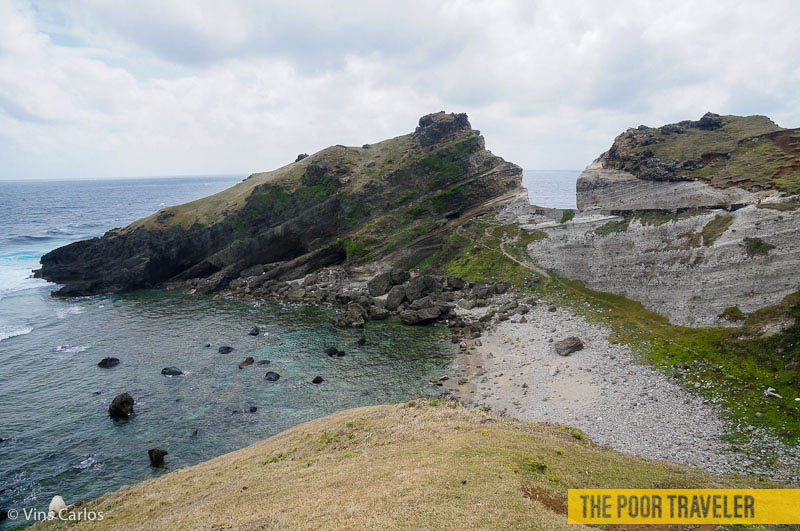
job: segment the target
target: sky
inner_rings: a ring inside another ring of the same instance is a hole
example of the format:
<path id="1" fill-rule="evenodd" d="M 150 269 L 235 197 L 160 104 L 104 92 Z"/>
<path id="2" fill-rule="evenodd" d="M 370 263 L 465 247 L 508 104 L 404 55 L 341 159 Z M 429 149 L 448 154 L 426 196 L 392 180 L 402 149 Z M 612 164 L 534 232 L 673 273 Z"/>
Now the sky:
<path id="1" fill-rule="evenodd" d="M 273 169 L 293 161 L 298 153 L 312 153 L 333 144 L 360 145 L 412 132 L 420 116 L 435 111 L 466 112 L 494 153 L 527 169 L 581 169 L 610 147 L 614 137 L 629 127 L 697 119 L 708 110 L 722 114 L 765 114 L 784 127 L 800 127 L 800 55 L 797 42 L 800 1 L 665 1 L 429 1 L 313 2 L 120 0 L 39 2 L 0 0 L 0 179 L 57 179 L 179 175 L 246 174 Z"/>

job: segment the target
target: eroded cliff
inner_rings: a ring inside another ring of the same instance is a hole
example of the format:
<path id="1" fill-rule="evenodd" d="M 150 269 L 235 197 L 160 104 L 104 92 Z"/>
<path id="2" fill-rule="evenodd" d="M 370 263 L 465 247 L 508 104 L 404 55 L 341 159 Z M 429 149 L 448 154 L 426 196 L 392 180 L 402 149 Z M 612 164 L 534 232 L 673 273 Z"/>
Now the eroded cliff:
<path id="1" fill-rule="evenodd" d="M 111 230 L 102 237 L 70 244 L 44 255 L 39 276 L 65 285 L 58 295 L 79 295 L 153 287 L 168 281 L 193 281 L 199 291 L 209 292 L 224 288 L 232 281 L 255 270 L 275 280 L 297 278 L 328 265 L 356 266 L 390 255 L 406 268 L 424 257 L 452 221 L 505 194 L 513 194 L 521 185 L 521 168 L 487 152 L 482 135 L 471 127 L 466 115 L 440 112 L 422 117 L 414 133 L 362 147 L 333 146 L 274 171 L 254 174 L 228 190 L 187 204 L 166 208 L 125 228 Z M 430 236 L 424 245 L 416 245 L 425 236 Z"/>

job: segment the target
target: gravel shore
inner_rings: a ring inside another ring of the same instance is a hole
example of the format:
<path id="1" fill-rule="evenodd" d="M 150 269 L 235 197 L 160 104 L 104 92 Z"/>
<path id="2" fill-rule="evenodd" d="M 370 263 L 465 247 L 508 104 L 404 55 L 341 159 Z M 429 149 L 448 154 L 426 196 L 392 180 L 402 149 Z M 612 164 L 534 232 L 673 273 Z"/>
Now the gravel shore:
<path id="1" fill-rule="evenodd" d="M 445 384 L 461 401 L 476 406 L 486 406 L 519 419 L 563 424 L 579 428 L 594 442 L 630 454 L 682 463 L 715 473 L 739 472 L 764 475 L 774 480 L 800 483 L 800 457 L 798 451 L 757 430 L 749 431 L 750 443 L 746 454 L 735 450 L 722 438 L 731 429 L 715 406 L 703 398 L 684 389 L 678 382 L 648 366 L 637 363 L 629 347 L 608 342 L 609 330 L 565 309 L 537 304 L 523 317 L 516 315 L 509 320 L 497 322 L 479 339 L 465 341 L 461 354 L 454 363 L 455 375 Z M 558 356 L 552 342 L 576 335 L 583 341 L 585 348 L 568 356 Z M 458 310 L 476 319 L 488 309 Z"/>

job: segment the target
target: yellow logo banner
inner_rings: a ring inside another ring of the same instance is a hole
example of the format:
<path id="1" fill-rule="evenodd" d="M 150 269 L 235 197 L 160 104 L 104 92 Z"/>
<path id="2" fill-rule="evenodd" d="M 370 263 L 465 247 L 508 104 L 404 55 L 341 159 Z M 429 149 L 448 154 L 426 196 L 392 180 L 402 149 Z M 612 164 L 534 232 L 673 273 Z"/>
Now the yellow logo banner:
<path id="1" fill-rule="evenodd" d="M 568 523 L 573 524 L 795 524 L 800 523 L 800 489 L 568 489 Z"/>

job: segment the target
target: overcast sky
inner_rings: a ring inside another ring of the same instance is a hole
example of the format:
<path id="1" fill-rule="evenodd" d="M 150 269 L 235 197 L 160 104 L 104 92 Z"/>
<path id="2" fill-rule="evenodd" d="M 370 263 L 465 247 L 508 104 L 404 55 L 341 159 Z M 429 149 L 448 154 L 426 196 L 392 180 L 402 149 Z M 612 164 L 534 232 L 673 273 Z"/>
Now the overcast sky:
<path id="1" fill-rule="evenodd" d="M 359 145 L 411 132 L 422 114 L 443 110 L 468 113 L 473 127 L 481 130 L 491 151 L 528 169 L 581 169 L 609 147 L 614 137 L 627 127 L 697 119 L 707 110 L 727 114 L 766 114 L 785 127 L 800 127 L 800 1 L 637 2 L 614 1 L 346 2 L 170 1 L 166 0 L 33 2 L 0 0 L 0 178 L 79 178 L 256 172 L 284 165 L 301 152 L 312 153 L 331 144 Z"/>

